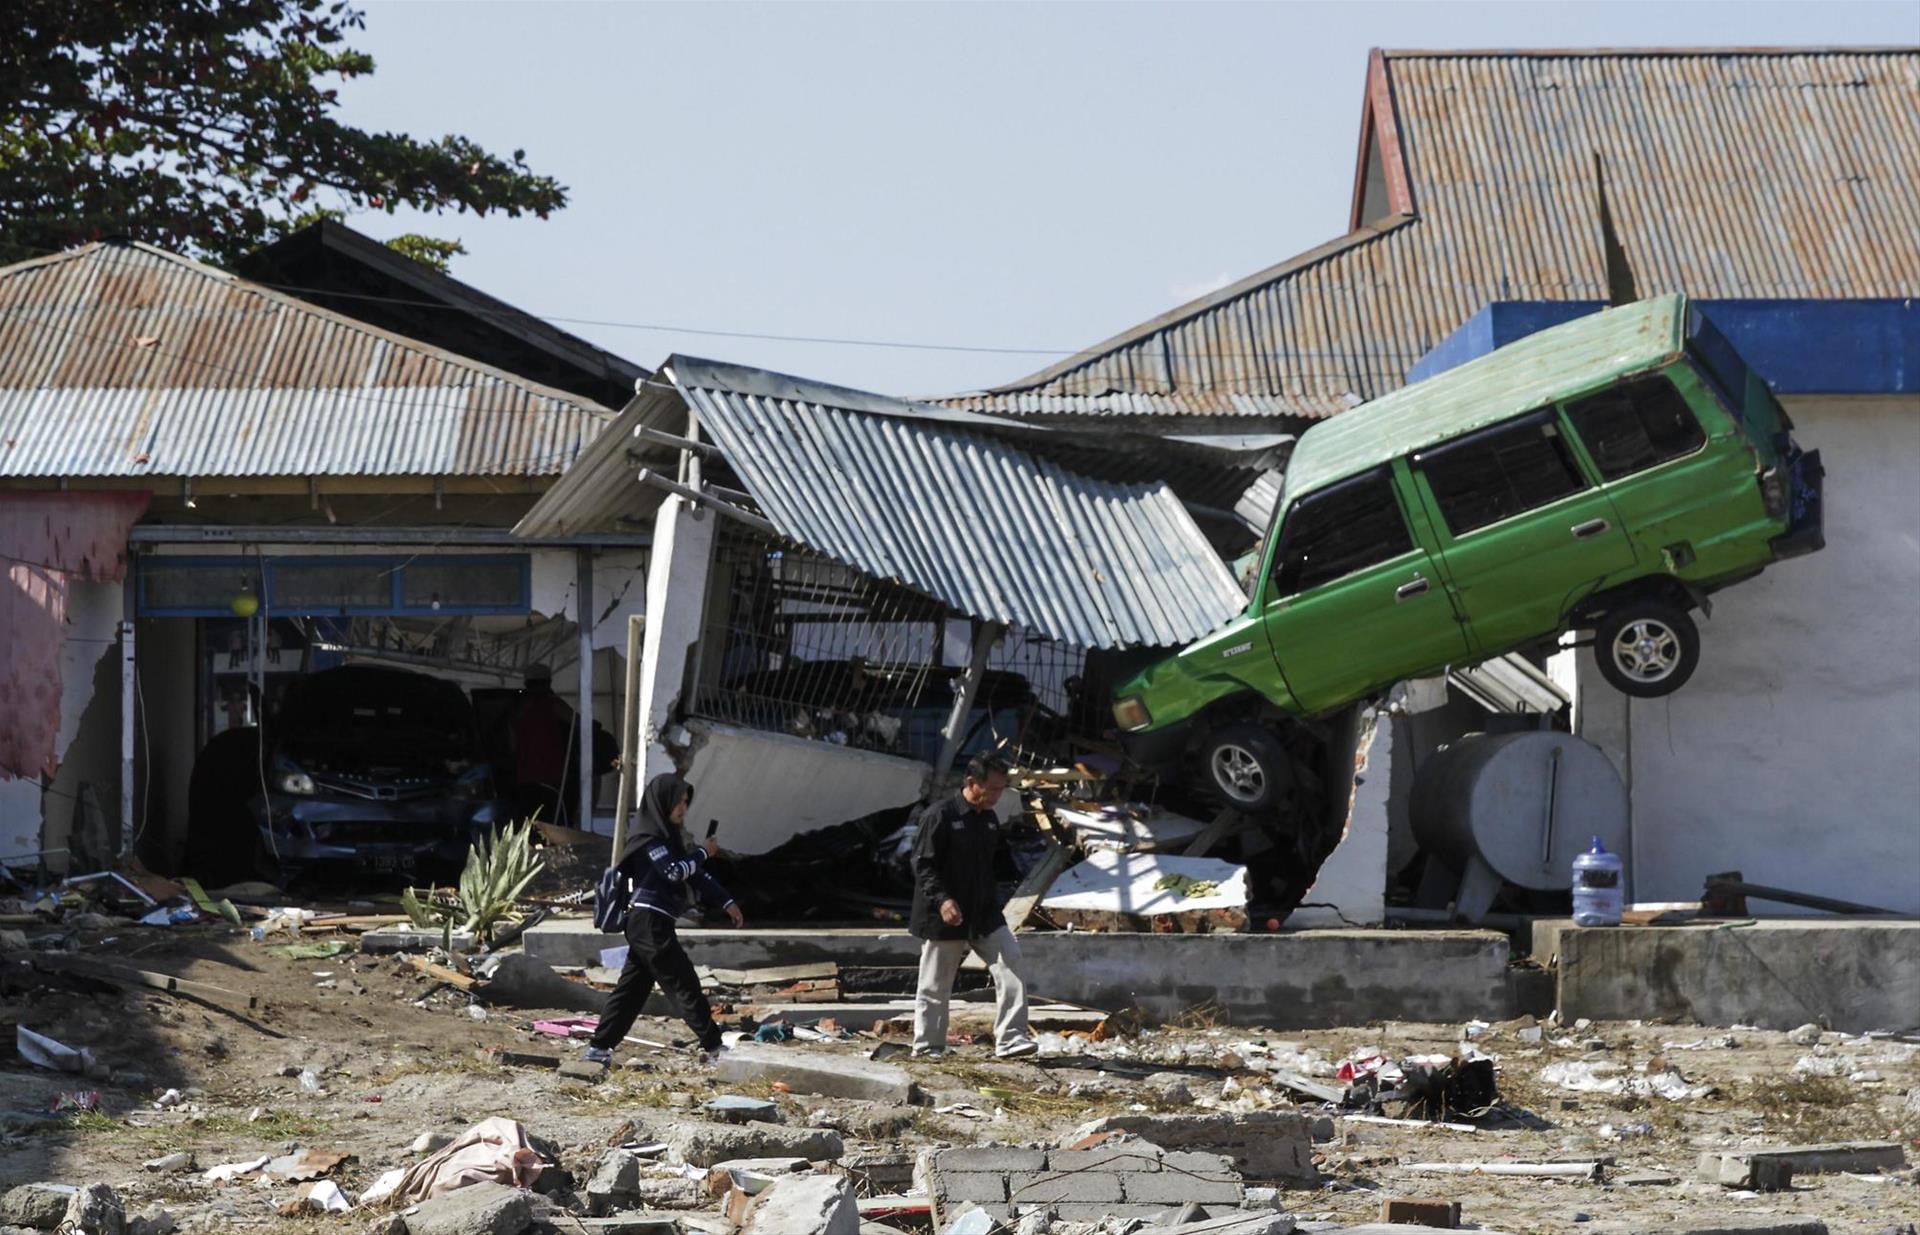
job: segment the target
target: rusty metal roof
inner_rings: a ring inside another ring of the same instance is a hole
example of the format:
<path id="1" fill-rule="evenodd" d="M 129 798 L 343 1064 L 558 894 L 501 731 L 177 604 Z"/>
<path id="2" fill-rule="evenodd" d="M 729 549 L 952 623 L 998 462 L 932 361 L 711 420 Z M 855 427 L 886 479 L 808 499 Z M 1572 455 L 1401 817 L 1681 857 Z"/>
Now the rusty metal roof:
<path id="1" fill-rule="evenodd" d="M 1411 215 L 1390 216 L 1152 320 L 1013 384 L 940 401 L 974 410 L 1019 416 L 1194 411 L 1324 418 L 1398 388 L 1413 363 L 1491 300 L 1607 300 L 1594 167 L 1596 151 L 1604 165 L 1610 211 L 1642 296 L 1681 291 L 1697 299 L 1869 299 L 1920 296 L 1920 49 L 1819 49 L 1388 52 L 1377 55 L 1368 97 L 1387 101 L 1388 157 L 1404 175 Z"/>
<path id="2" fill-rule="evenodd" d="M 583 399 L 366 325 L 151 246 L 108 242 L 0 269 L 0 477 L 275 476 L 381 475 L 546 477 L 561 474 L 614 413 Z"/>

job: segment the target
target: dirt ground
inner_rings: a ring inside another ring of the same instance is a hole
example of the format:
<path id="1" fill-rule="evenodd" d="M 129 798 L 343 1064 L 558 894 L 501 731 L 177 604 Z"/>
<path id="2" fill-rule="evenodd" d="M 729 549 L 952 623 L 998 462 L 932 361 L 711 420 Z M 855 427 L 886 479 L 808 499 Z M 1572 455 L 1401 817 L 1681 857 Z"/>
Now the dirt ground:
<path id="1" fill-rule="evenodd" d="M 408 1148 L 423 1132 L 455 1133 L 488 1116 L 508 1116 L 559 1148 L 560 1163 L 580 1189 L 623 1124 L 657 1135 L 718 1090 L 709 1069 L 681 1052 L 638 1049 L 596 1084 L 482 1060 L 485 1047 L 565 1053 L 567 1044 L 531 1034 L 532 1010 L 487 1008 L 392 957 L 291 958 L 222 925 L 156 929 L 114 922 L 69 938 L 73 952 L 215 985 L 262 1002 L 254 1011 L 224 1011 L 159 991 L 124 992 L 38 972 L 23 952 L 0 954 L 0 1023 L 19 1024 L 94 1054 L 114 1072 L 107 1082 L 38 1069 L 17 1058 L 0 1059 L 0 1182 L 109 1183 L 135 1213 L 160 1204 L 188 1230 L 366 1228 L 367 1215 L 288 1219 L 276 1213 L 297 1187 L 206 1184 L 199 1170 L 300 1146 L 353 1154 L 336 1179 L 351 1194 L 413 1157 Z M 1308 1219 L 1377 1220 L 1384 1195 L 1459 1199 L 1468 1225 L 1517 1233 L 1595 1231 L 1614 1221 L 1651 1231 L 1820 1218 L 1838 1235 L 1869 1235 L 1920 1216 L 1916 1174 L 1802 1176 L 1791 1192 L 1750 1195 L 1695 1181 L 1695 1159 L 1708 1148 L 1892 1139 L 1920 1151 L 1920 1045 L 1851 1037 L 1803 1047 L 1777 1032 L 1666 1025 L 1549 1026 L 1536 1045 L 1506 1030 L 1474 1043 L 1498 1058 L 1501 1096 L 1536 1124 L 1470 1132 L 1366 1125 L 1337 1118 L 1335 1138 L 1317 1146 L 1324 1186 L 1282 1194 L 1285 1211 Z M 1160 1067 L 1156 1077 L 1104 1073 L 1080 1053 L 1006 1064 L 976 1045 L 939 1064 L 906 1064 L 937 1105 L 971 1103 L 986 1119 L 919 1108 L 898 1140 L 856 1147 L 916 1150 L 934 1144 L 1057 1142 L 1087 1120 L 1137 1109 L 1196 1112 L 1293 1105 L 1253 1064 L 1313 1052 L 1329 1064 L 1368 1044 L 1392 1057 L 1459 1050 L 1462 1026 L 1397 1023 L 1287 1034 L 1205 1024 L 1197 1014 L 1188 1026 L 1146 1030 L 1097 1047 L 1125 1064 Z M 1706 1095 L 1676 1099 L 1572 1092 L 1540 1079 L 1546 1065 L 1578 1061 L 1618 1065 L 1627 1079 L 1664 1072 L 1658 1057 Z M 1410 1163 L 1460 1161 L 1590 1161 L 1609 1161 L 1606 1184 L 1413 1174 Z M 853 1104 L 734 1086 L 725 1091 L 775 1099 L 792 1125 Z M 193 1152 L 199 1172 L 163 1175 L 143 1170 L 143 1162 L 181 1149 Z M 96 1113 L 50 1114 L 62 1093 L 98 1089 Z M 678 1024 L 643 1019 L 634 1033 L 663 1041 L 686 1037 Z M 788 1050 L 866 1053 L 873 1041 L 792 1044 Z M 1678 1182 L 1628 1185 L 1623 1177 L 1657 1169 Z M 320 1093 L 302 1090 L 301 1069 L 319 1077 Z M 167 1089 L 182 1091 L 178 1106 L 155 1107 Z"/>

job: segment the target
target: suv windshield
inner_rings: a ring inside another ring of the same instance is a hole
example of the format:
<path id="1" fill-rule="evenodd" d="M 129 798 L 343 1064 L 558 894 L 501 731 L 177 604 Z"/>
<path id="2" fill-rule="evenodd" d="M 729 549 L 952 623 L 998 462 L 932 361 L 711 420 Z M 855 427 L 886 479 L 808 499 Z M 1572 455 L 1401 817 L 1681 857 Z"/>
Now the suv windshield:
<path id="1" fill-rule="evenodd" d="M 459 687 L 421 674 L 350 667 L 318 673 L 301 681 L 292 693 L 282 716 L 281 733 L 286 744 L 308 751 L 404 751 L 418 755 L 456 758 L 471 756 L 473 744 L 472 711 Z"/>

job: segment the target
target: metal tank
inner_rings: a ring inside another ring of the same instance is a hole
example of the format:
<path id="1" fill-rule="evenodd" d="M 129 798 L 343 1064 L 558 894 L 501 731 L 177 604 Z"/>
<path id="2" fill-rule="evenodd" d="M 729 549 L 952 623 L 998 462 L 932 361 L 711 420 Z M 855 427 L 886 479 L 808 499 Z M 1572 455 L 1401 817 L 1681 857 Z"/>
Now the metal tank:
<path id="1" fill-rule="evenodd" d="M 1415 775 L 1409 816 L 1419 845 L 1462 878 L 1456 904 L 1459 915 L 1475 922 L 1484 915 L 1503 881 L 1531 890 L 1560 891 L 1570 889 L 1572 864 L 1596 836 L 1614 853 L 1628 853 L 1629 802 L 1625 786 L 1609 759 L 1595 746 L 1573 735 L 1549 730 L 1512 733 L 1467 735 L 1429 757 Z"/>

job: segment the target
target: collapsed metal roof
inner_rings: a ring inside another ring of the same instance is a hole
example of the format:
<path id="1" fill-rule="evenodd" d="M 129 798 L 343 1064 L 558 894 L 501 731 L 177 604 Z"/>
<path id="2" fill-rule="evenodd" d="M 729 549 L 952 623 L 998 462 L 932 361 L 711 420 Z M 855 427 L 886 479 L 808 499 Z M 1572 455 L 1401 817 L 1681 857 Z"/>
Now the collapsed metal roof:
<path id="1" fill-rule="evenodd" d="M 0 477 L 425 476 L 551 477 L 563 472 L 614 413 L 587 400 L 348 318 L 146 244 L 102 243 L 0 269 Z"/>
<path id="2" fill-rule="evenodd" d="M 1139 479 L 1145 446 L 1111 434 L 1105 441 L 815 383 L 754 369 L 676 356 L 662 370 L 673 390 L 650 386 L 515 529 L 520 536 L 574 533 L 646 518 L 661 499 L 635 481 L 636 468 L 671 456 L 673 450 L 634 437 L 636 427 L 683 433 L 689 409 L 754 504 L 783 536 L 883 580 L 909 587 L 973 618 L 1025 627 L 1085 649 L 1178 645 L 1206 633 L 1245 608 L 1245 597 L 1166 479 Z M 1164 455 L 1211 460 L 1215 470 L 1246 470 L 1242 491 L 1260 479 L 1260 463 L 1282 440 L 1254 438 L 1219 449 L 1195 442 L 1150 442 Z"/>

